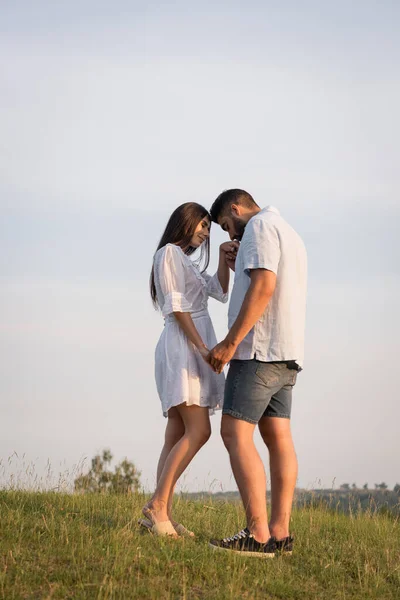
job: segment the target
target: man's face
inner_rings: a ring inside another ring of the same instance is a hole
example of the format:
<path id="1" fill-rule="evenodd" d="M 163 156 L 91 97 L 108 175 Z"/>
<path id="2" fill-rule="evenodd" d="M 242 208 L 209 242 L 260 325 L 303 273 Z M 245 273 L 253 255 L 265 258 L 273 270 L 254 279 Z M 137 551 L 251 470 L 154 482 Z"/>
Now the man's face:
<path id="1" fill-rule="evenodd" d="M 224 213 L 218 218 L 218 222 L 222 229 L 228 233 L 231 240 L 236 240 L 240 241 L 242 238 L 244 233 L 247 220 L 235 215 L 231 213 Z"/>

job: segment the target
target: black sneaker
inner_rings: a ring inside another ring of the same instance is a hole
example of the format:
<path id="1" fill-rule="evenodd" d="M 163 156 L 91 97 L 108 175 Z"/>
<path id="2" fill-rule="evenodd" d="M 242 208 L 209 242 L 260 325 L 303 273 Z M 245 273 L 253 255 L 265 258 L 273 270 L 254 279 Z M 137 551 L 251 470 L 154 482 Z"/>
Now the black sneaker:
<path id="1" fill-rule="evenodd" d="M 294 538 L 291 535 L 280 540 L 275 540 L 277 553 L 291 555 L 293 551 Z"/>
<path id="2" fill-rule="evenodd" d="M 209 544 L 213 549 L 226 550 L 246 556 L 255 556 L 261 558 L 273 558 L 278 550 L 276 539 L 272 537 L 265 543 L 261 543 L 255 540 L 255 539 L 247 527 L 233 536 L 220 540 L 212 539 Z"/>

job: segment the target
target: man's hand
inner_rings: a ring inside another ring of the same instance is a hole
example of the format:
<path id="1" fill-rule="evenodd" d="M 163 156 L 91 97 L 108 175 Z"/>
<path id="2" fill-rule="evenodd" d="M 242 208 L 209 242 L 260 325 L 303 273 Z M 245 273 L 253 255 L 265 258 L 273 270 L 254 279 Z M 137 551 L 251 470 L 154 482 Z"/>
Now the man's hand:
<path id="1" fill-rule="evenodd" d="M 224 340 L 216 345 L 209 353 L 207 359 L 213 369 L 217 373 L 221 373 L 224 367 L 232 358 L 235 353 L 237 346 Z"/>

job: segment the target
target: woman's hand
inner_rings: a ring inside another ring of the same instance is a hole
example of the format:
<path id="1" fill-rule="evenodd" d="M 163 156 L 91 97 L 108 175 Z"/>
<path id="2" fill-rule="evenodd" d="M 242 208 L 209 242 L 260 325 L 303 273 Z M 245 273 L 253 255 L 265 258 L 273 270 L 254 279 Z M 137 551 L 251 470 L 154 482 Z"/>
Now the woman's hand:
<path id="1" fill-rule="evenodd" d="M 199 348 L 198 349 L 198 350 L 202 357 L 209 366 L 210 366 L 210 364 L 208 360 L 210 350 L 206 347 L 204 346 Z"/>
<path id="2" fill-rule="evenodd" d="M 225 254 L 225 261 L 229 268 L 233 271 L 235 271 L 235 265 L 236 257 L 239 247 L 239 242 L 235 241 L 229 241 L 231 242 L 226 242 L 220 245 L 220 252 Z"/>

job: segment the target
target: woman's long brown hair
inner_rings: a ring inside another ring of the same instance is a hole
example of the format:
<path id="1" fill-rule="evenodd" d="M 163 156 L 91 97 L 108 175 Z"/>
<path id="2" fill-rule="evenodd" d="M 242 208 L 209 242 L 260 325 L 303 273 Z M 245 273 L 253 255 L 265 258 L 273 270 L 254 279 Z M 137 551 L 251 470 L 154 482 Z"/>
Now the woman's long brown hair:
<path id="1" fill-rule="evenodd" d="M 203 218 L 208 217 L 211 225 L 211 218 L 209 212 L 202 206 L 193 202 L 189 202 L 181 205 L 173 212 L 169 219 L 156 250 L 156 252 L 168 243 L 175 244 L 181 247 L 185 254 L 190 255 L 194 253 L 197 248 L 189 246 L 197 226 Z M 201 253 L 199 259 L 199 263 L 204 262 L 202 271 L 207 269 L 209 262 L 210 239 L 208 237 L 201 246 Z M 154 262 L 150 277 L 150 292 L 153 303 L 156 308 L 158 307 L 158 302 L 154 278 Z"/>

